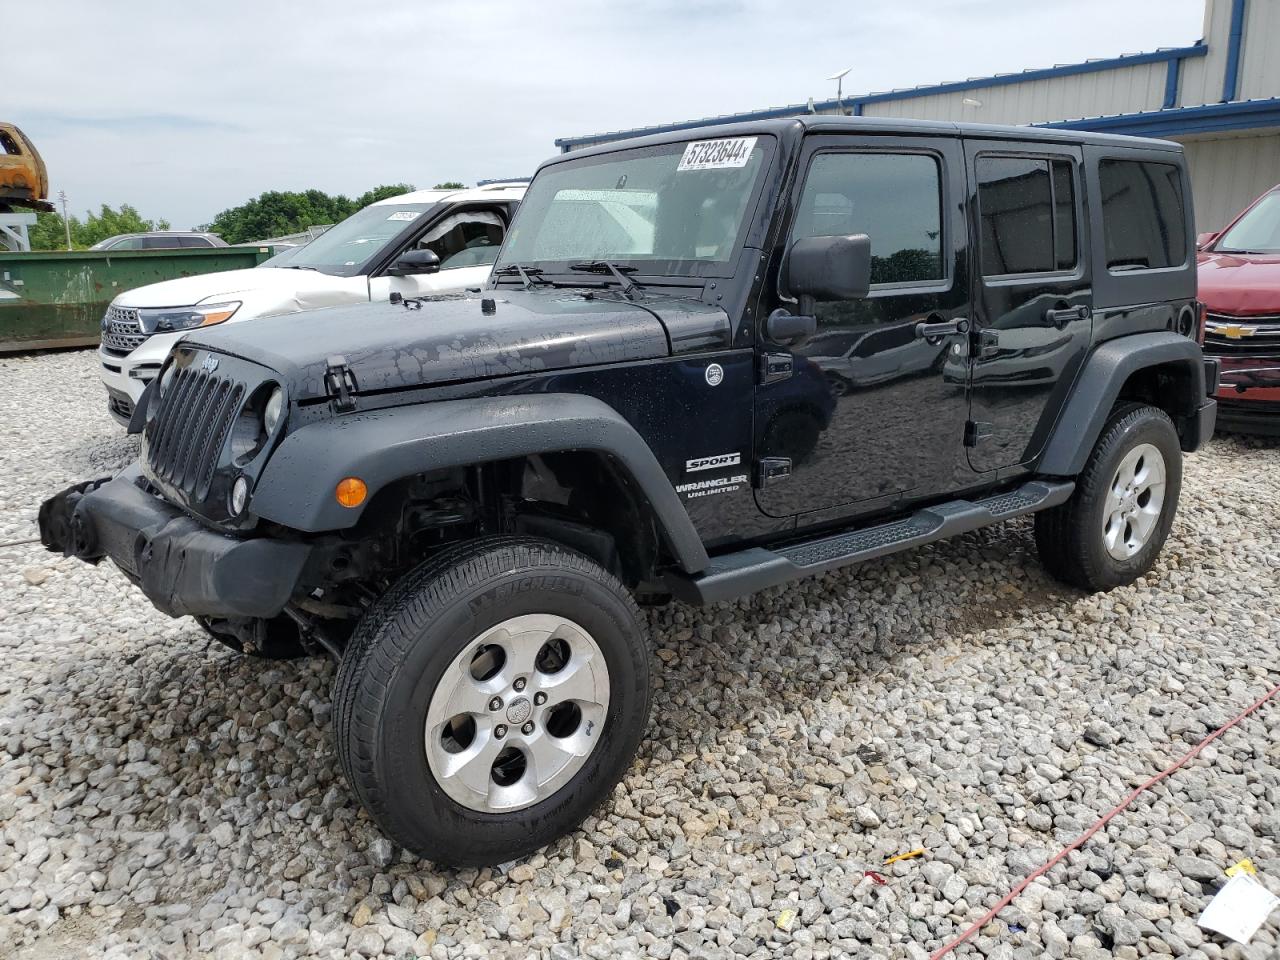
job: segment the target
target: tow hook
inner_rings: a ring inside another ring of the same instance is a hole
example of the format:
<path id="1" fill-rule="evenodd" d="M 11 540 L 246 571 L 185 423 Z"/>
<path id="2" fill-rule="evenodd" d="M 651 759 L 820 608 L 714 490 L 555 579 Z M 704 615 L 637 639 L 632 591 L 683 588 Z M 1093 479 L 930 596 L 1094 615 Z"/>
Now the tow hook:
<path id="1" fill-rule="evenodd" d="M 98 545 L 96 535 L 91 524 L 76 511 L 83 496 L 110 481 L 110 476 L 74 485 L 45 501 L 39 509 L 38 520 L 41 542 L 48 551 L 69 557 L 73 556 L 95 564 L 103 555 Z"/>

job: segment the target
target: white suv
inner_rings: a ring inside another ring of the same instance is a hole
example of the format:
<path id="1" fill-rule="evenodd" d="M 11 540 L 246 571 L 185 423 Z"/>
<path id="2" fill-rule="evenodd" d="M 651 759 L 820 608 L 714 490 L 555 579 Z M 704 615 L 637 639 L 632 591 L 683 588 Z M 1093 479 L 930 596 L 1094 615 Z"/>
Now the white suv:
<path id="1" fill-rule="evenodd" d="M 525 186 L 517 184 L 493 184 L 471 189 L 419 191 L 379 201 L 355 213 L 305 245 L 282 252 L 254 268 L 198 275 L 160 282 L 123 292 L 112 301 L 103 318 L 99 353 L 110 413 L 126 426 L 147 384 L 155 377 L 174 343 L 192 328 L 291 313 L 342 304 L 387 299 L 394 291 L 406 296 L 459 291 L 485 283 Z"/>

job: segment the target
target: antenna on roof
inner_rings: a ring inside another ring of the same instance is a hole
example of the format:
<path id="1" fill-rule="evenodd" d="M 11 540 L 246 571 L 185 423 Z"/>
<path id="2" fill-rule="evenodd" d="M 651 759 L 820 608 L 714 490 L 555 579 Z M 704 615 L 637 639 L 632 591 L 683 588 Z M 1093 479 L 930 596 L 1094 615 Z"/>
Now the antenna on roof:
<path id="1" fill-rule="evenodd" d="M 842 79 L 854 68 L 851 66 L 827 78 L 828 81 L 833 80 L 837 82 L 837 108 L 840 113 L 843 113 L 842 96 Z"/>

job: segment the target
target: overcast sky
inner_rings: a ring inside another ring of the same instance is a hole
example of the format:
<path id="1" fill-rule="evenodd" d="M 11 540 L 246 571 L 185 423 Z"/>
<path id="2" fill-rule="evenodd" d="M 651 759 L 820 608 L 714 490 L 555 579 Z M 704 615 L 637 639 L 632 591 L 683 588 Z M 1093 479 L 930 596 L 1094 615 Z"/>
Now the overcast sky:
<path id="1" fill-rule="evenodd" d="M 840 0 L 638 0 L 606 2 L 583 0 L 219 0 L 209 3 L 133 0 L 41 0 L 41 29 L 6 47 L 0 117 L 20 124 L 48 163 L 52 191 L 66 190 L 74 211 L 125 201 L 180 228 L 207 222 L 218 212 L 267 190 L 317 188 L 354 195 L 380 183 L 416 183 L 526 175 L 555 150 L 553 139 L 832 97 L 836 86 L 823 78 L 851 65 L 844 92 L 863 93 L 1188 44 L 1202 33 L 1203 0 L 899 0 L 890 4 Z"/>

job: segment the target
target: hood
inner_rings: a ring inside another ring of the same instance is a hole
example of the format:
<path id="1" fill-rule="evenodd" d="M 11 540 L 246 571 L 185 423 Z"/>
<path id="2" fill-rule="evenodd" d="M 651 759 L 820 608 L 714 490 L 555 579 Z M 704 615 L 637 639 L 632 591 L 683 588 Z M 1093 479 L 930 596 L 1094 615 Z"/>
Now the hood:
<path id="1" fill-rule="evenodd" d="M 477 380 L 670 356 L 671 338 L 657 312 L 665 302 L 659 299 L 651 305 L 561 289 L 532 291 L 487 291 L 482 295 L 445 296 L 424 300 L 416 309 L 403 303 L 367 303 L 264 319 L 250 324 L 210 328 L 188 336 L 185 342 L 269 365 L 288 380 L 293 400 L 310 400 L 329 395 L 323 380 L 331 358 L 341 356 L 354 376 L 356 394 L 426 385 Z M 668 308 L 677 319 L 683 341 L 728 346 L 729 324 L 724 310 L 689 300 L 667 301 Z M 695 324 L 703 330 L 700 338 L 694 335 Z M 491 312 L 485 312 L 484 301 L 492 303 Z"/>
<path id="2" fill-rule="evenodd" d="M 121 293 L 114 302 L 120 306 L 139 308 L 189 306 L 208 300 L 212 302 L 241 298 L 247 294 L 270 292 L 284 298 L 307 300 L 307 293 L 328 291 L 348 281 L 315 271 L 270 267 L 252 267 L 242 269 L 201 274 L 153 283 Z"/>
<path id="3" fill-rule="evenodd" d="M 1201 254 L 1198 270 L 1198 297 L 1210 311 L 1235 315 L 1280 314 L 1280 254 L 1254 254 L 1246 255 L 1208 252 Z"/>

